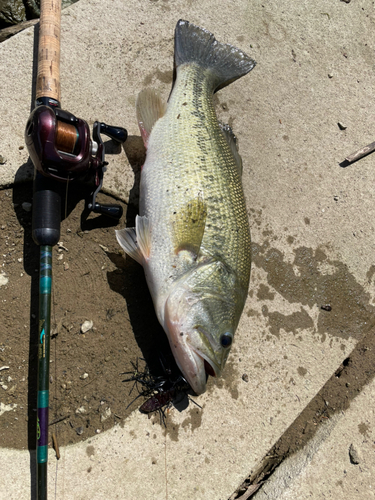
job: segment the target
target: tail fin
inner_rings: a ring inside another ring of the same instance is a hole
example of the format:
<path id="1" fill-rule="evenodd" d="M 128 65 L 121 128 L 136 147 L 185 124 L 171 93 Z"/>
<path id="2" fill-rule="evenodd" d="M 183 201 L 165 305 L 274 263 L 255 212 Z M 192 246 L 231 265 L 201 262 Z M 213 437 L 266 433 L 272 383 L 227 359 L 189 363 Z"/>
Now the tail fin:
<path id="1" fill-rule="evenodd" d="M 217 41 L 212 33 L 195 25 L 183 20 L 179 20 L 176 26 L 175 33 L 175 64 L 176 68 L 181 65 L 187 63 L 194 63 L 204 68 L 209 69 L 215 74 L 215 91 L 228 85 L 232 82 L 246 74 L 253 69 L 256 63 L 247 55 L 237 48 L 229 44 L 224 44 Z"/>

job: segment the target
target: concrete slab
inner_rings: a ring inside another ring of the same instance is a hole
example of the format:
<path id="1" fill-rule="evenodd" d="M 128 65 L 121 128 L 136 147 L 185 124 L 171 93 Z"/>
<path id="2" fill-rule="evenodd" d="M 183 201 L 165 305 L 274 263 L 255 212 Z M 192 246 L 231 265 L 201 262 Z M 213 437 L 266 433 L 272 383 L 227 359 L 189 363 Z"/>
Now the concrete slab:
<path id="1" fill-rule="evenodd" d="M 62 13 L 62 105 L 91 124 L 97 119 L 126 127 L 135 142 L 139 136 L 134 109 L 136 95 L 145 86 L 155 86 L 165 98 L 169 95 L 173 64 L 173 30 L 178 19 L 185 18 L 212 31 L 218 40 L 233 43 L 249 53 L 259 63 L 251 74 L 216 94 L 218 118 L 231 124 L 238 138 L 244 165 L 243 180 L 252 231 L 254 256 L 251 289 L 228 365 L 221 380 L 211 381 L 208 392 L 198 399 L 203 411 L 191 406 L 183 414 L 172 409 L 167 432 L 135 412 L 122 429 L 116 428 L 85 443 L 64 449 L 56 470 L 51 452 L 49 474 L 50 495 L 54 494 L 55 480 L 59 498 L 133 498 L 227 499 L 322 386 L 374 322 L 374 221 L 373 156 L 343 170 L 339 165 L 346 155 L 374 140 L 371 130 L 375 107 L 372 97 L 374 64 L 372 46 L 374 14 L 371 0 L 348 3 L 323 1 L 290 3 L 285 1 L 218 3 L 211 0 L 200 2 L 135 1 L 131 3 L 82 0 Z M 23 141 L 24 127 L 30 111 L 33 58 L 33 29 L 26 30 L 0 45 L 0 69 L 2 77 L 0 100 L 1 129 L 0 152 L 7 162 L 0 166 L 1 186 L 28 179 L 33 173 Z M 30 494 L 30 459 L 27 452 L 0 450 L 0 499 L 28 498 Z M 135 179 L 124 152 L 109 158 L 110 163 L 106 181 L 106 190 L 127 201 Z M 339 128 L 338 121 L 348 126 L 344 131 Z M 329 303 L 331 311 L 320 309 Z"/>
<path id="2" fill-rule="evenodd" d="M 307 447 L 285 461 L 277 470 L 272 477 L 254 497 L 254 500 L 267 500 L 318 499 L 323 498 L 328 500 L 333 499 L 349 498 L 361 500 L 375 498 L 375 473 L 374 434 L 373 424 L 375 419 L 374 413 L 375 385 L 373 380 L 353 402 L 347 412 L 335 415 L 323 425 Z"/>

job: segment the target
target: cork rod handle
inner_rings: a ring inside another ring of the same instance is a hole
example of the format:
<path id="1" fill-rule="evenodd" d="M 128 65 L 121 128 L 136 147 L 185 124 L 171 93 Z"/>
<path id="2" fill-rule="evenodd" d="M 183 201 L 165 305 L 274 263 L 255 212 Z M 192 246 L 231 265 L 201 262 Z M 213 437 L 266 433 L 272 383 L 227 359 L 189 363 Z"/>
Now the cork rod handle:
<path id="1" fill-rule="evenodd" d="M 41 0 L 41 12 L 39 34 L 38 59 L 38 64 L 36 90 L 36 99 L 44 97 L 49 97 L 55 99 L 60 102 L 60 37 L 61 15 L 61 0 Z"/>

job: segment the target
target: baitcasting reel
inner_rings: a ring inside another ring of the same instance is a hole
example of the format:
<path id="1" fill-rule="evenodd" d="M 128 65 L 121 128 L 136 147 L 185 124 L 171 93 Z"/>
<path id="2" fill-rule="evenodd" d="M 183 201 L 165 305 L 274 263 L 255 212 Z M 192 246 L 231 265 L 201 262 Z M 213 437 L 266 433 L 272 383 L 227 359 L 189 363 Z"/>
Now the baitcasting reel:
<path id="1" fill-rule="evenodd" d="M 48 98 L 42 98 L 37 100 L 37 106 L 32 112 L 27 123 L 25 133 L 25 140 L 30 156 L 37 171 L 45 177 L 64 182 L 70 182 L 77 179 L 84 180 L 94 179 L 94 188 L 86 204 L 88 210 L 93 212 L 102 214 L 119 220 L 122 215 L 122 207 L 118 205 L 102 205 L 96 202 L 96 197 L 102 186 L 104 173 L 108 164 L 105 160 L 104 146 L 101 134 L 106 135 L 119 144 L 125 142 L 128 133 L 124 128 L 109 126 L 104 123 L 94 122 L 92 138 L 90 140 L 90 130 L 88 124 L 83 120 L 76 117 L 69 112 L 60 109 L 58 100 Z"/>

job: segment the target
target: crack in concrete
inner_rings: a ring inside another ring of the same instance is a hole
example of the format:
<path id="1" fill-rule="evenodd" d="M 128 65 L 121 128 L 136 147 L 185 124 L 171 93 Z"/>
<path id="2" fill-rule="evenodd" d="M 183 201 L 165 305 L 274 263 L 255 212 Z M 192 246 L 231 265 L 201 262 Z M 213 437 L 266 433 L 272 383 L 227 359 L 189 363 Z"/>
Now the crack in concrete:
<path id="1" fill-rule="evenodd" d="M 280 492 L 286 489 L 310 462 L 322 443 L 326 440 L 353 400 L 360 394 L 362 390 L 375 376 L 375 330 L 372 329 L 360 340 L 349 356 L 343 362 L 314 398 L 310 402 L 269 451 L 258 466 L 228 500 L 246 500 L 252 497 L 257 500 L 268 499 L 277 499 Z"/>

